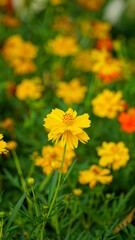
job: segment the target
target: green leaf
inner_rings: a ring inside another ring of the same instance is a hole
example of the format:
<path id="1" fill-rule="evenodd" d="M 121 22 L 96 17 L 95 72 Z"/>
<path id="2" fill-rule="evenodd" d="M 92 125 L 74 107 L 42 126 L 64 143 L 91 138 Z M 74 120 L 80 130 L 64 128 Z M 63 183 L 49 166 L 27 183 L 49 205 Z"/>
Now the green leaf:
<path id="1" fill-rule="evenodd" d="M 75 159 L 73 163 L 69 169 L 66 175 L 65 176 L 65 177 L 61 185 L 62 186 L 66 180 L 73 169 L 75 164 L 76 164 L 77 159 Z"/>
<path id="2" fill-rule="evenodd" d="M 50 203 L 53 197 L 57 183 L 58 179 L 58 168 L 54 174 L 52 181 L 52 185 L 51 183 L 48 199 L 49 204 Z"/>
<path id="3" fill-rule="evenodd" d="M 15 206 L 9 218 L 9 220 L 5 229 L 5 236 L 7 232 L 15 217 L 23 203 L 24 200 L 27 194 L 27 192 L 25 192 L 19 200 Z"/>

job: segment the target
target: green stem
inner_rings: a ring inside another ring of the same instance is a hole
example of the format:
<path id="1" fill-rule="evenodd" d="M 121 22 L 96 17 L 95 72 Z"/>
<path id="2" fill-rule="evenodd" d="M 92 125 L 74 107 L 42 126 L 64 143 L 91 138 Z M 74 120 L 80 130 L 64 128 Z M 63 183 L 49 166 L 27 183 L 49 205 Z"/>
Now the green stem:
<path id="1" fill-rule="evenodd" d="M 33 196 L 34 204 L 36 215 L 38 218 L 38 210 L 36 198 L 35 193 L 32 185 L 31 188 Z"/>
<path id="2" fill-rule="evenodd" d="M 58 183 L 53 197 L 49 210 L 47 214 L 46 219 L 43 223 L 43 226 L 41 232 L 41 236 L 40 240 L 43 240 L 43 237 L 44 229 L 46 225 L 48 219 L 50 215 L 56 199 L 60 186 L 62 174 L 62 172 L 65 156 L 66 149 L 66 145 L 65 143 L 63 154 L 61 166 L 58 180 Z"/>
<path id="3" fill-rule="evenodd" d="M 39 192 L 42 192 L 44 188 L 50 179 L 52 175 L 53 174 L 49 174 L 43 181 L 40 186 L 39 188 Z"/>
<path id="4" fill-rule="evenodd" d="M 2 239 L 3 227 L 3 217 L 0 223 L 0 240 Z"/>
<path id="5" fill-rule="evenodd" d="M 22 172 L 20 165 L 19 160 L 15 151 L 13 150 L 12 152 L 15 163 L 19 178 L 20 178 L 20 181 L 22 185 L 24 192 L 27 192 L 27 188 L 26 187 L 24 178 Z"/>

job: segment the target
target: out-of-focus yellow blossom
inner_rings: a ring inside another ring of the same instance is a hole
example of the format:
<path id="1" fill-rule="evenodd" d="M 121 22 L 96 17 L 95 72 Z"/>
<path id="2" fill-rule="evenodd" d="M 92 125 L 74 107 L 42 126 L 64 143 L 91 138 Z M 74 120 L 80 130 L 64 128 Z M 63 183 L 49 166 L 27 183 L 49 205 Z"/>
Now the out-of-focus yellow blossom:
<path id="1" fill-rule="evenodd" d="M 83 191 L 79 188 L 75 188 L 74 190 L 73 188 L 73 194 L 76 196 L 81 196 Z"/>
<path id="2" fill-rule="evenodd" d="M 0 134 L 0 154 L 4 153 L 5 155 L 8 151 L 7 148 L 7 144 L 4 140 L 3 142 L 3 136 L 4 135 Z"/>
<path id="3" fill-rule="evenodd" d="M 54 39 L 49 40 L 48 45 L 48 47 L 53 54 L 59 56 L 63 57 L 75 55 L 78 52 L 79 48 L 77 41 L 78 40 L 74 37 L 70 36 L 65 36 L 59 35 Z"/>
<path id="4" fill-rule="evenodd" d="M 91 24 L 91 35 L 93 38 L 100 39 L 105 39 L 110 37 L 110 33 L 112 26 L 111 27 L 110 23 L 106 22 L 98 21 L 100 20 L 94 20 L 96 21 L 92 21 Z"/>
<path id="5" fill-rule="evenodd" d="M 77 2 L 83 6 L 85 8 L 93 11 L 97 11 L 101 8 L 105 1 L 106 0 L 95 0 L 97 1 L 93 0 L 77 0 Z"/>
<path id="6" fill-rule="evenodd" d="M 64 147 L 66 143 L 67 148 L 77 148 L 78 146 L 78 140 L 82 142 L 83 143 L 87 142 L 89 139 L 89 137 L 83 129 L 86 128 L 90 127 L 91 122 L 89 119 L 89 115 L 85 113 L 85 114 L 78 116 L 76 111 L 74 111 L 70 108 L 65 112 L 61 110 L 56 108 L 49 114 L 47 116 L 44 120 L 45 124 L 44 123 L 45 128 L 49 131 L 48 138 L 50 140 L 56 141 L 56 144 L 60 139 L 61 141 L 61 145 Z"/>
<path id="7" fill-rule="evenodd" d="M 35 159 L 36 164 L 37 166 L 41 166 L 43 168 L 43 172 L 47 175 L 54 171 L 58 168 L 60 172 L 63 153 L 63 148 L 62 148 L 59 143 L 58 145 L 52 146 L 44 146 L 42 150 L 42 157 L 38 156 Z M 67 173 L 69 167 L 72 163 L 72 160 L 75 156 L 75 154 L 73 150 L 67 150 L 65 156 L 64 162 L 62 170 L 62 173 Z"/>
<path id="8" fill-rule="evenodd" d="M 56 93 L 57 96 L 63 99 L 65 103 L 69 104 L 76 103 L 80 103 L 84 98 L 86 90 L 87 92 L 87 87 L 85 86 L 81 86 L 80 81 L 78 78 L 75 78 L 73 79 L 69 82 L 65 83 L 67 82 L 60 82 L 58 83 L 58 87 Z"/>
<path id="9" fill-rule="evenodd" d="M 71 19 L 67 16 L 62 16 L 60 17 L 55 19 L 53 24 L 52 26 L 53 30 L 58 31 L 60 31 L 64 33 L 68 34 L 72 33 L 73 29 L 73 25 Z"/>
<path id="10" fill-rule="evenodd" d="M 31 60 L 18 59 L 14 59 L 12 62 L 12 67 L 13 65 L 15 74 L 19 75 L 24 74 L 31 73 L 35 72 L 37 68 L 36 67 L 35 63 Z"/>
<path id="11" fill-rule="evenodd" d="M 56 6 L 62 4 L 63 0 L 50 0 L 50 3 L 54 6 Z"/>
<path id="12" fill-rule="evenodd" d="M 44 89 L 44 88 L 41 83 L 41 79 L 37 77 L 36 77 L 32 79 L 26 79 L 21 82 L 16 88 L 16 95 L 18 99 L 23 100 L 28 99 L 26 98 L 35 99 L 39 99 L 41 97 L 42 93 L 42 92 Z"/>
<path id="13" fill-rule="evenodd" d="M 119 112 L 123 111 L 124 109 L 125 102 L 126 101 L 122 100 L 122 93 L 121 91 L 115 92 L 108 89 L 105 89 L 102 93 L 98 94 L 92 101 L 93 109 L 94 114 L 102 118 L 106 117 L 110 119 L 115 118 Z"/>
<path id="14" fill-rule="evenodd" d="M 20 74 L 33 73 L 36 69 L 35 63 L 31 61 L 36 57 L 38 48 L 28 41 L 26 42 L 22 39 L 20 35 L 14 35 L 10 37 L 5 41 L 2 51 L 4 57 L 14 69 L 15 73 Z"/>
<path id="15" fill-rule="evenodd" d="M 116 143 L 112 142 L 106 143 L 108 142 L 103 142 L 101 147 L 98 147 L 97 150 L 98 156 L 100 157 L 99 164 L 100 166 L 107 167 L 111 168 L 112 165 L 113 170 L 119 170 L 120 167 L 125 167 L 127 163 L 129 160 L 129 152 L 128 148 L 126 148 L 125 144 L 122 142 Z"/>
<path id="16" fill-rule="evenodd" d="M 98 74 L 98 77 L 102 79 L 104 83 L 108 83 L 119 80 L 122 78 L 123 65 L 122 65 L 121 61 L 120 61 L 117 59 L 110 58 L 110 59 L 107 60 L 109 61 L 104 62 L 101 67 L 98 71 L 97 76 Z"/>
<path id="17" fill-rule="evenodd" d="M 91 189 L 94 188 L 98 181 L 99 182 L 103 184 L 110 184 L 112 182 L 112 178 L 113 178 L 111 174 L 110 176 L 110 170 L 108 169 L 103 169 L 96 165 L 92 165 L 89 170 L 86 170 L 80 171 L 79 178 L 79 182 L 82 184 L 89 184 L 89 186 Z"/>
<path id="18" fill-rule="evenodd" d="M 9 141 L 8 143 L 7 141 L 7 146 L 8 150 L 12 150 L 11 151 L 15 149 L 16 149 L 17 145 L 17 142 L 15 141 Z"/>
<path id="19" fill-rule="evenodd" d="M 4 119 L 4 120 L 0 122 L 0 127 L 6 130 L 7 130 L 11 133 L 15 132 L 14 131 L 14 124 L 12 119 L 11 118 L 8 118 Z"/>
<path id="20" fill-rule="evenodd" d="M 105 62 L 110 58 L 110 53 L 103 49 L 102 51 L 101 51 L 97 49 L 94 49 L 90 50 L 86 50 L 78 52 L 78 53 L 75 57 L 73 61 L 74 66 L 79 69 L 85 72 L 95 72 L 95 73 L 99 71 L 104 63 Z"/>
<path id="21" fill-rule="evenodd" d="M 20 21 L 15 17 L 11 15 L 4 15 L 2 18 L 2 23 L 6 26 L 10 28 L 15 28 L 19 26 L 20 25 Z"/>

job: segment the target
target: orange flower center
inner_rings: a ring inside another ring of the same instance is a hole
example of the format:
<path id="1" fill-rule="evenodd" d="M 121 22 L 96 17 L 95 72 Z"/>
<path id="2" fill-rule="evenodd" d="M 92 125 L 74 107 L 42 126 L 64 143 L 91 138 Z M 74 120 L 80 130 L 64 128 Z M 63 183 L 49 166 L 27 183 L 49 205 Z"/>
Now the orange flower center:
<path id="1" fill-rule="evenodd" d="M 63 115 L 63 123 L 68 124 L 68 125 L 72 124 L 73 120 L 73 116 L 71 114 L 67 113 Z"/>

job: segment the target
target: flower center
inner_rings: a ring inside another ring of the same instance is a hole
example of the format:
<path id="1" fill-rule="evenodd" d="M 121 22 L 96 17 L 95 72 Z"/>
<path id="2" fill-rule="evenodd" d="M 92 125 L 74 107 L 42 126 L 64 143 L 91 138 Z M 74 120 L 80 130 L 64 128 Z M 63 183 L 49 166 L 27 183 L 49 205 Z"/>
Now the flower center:
<path id="1" fill-rule="evenodd" d="M 73 120 L 73 116 L 71 114 L 67 113 L 63 115 L 63 123 L 68 124 L 68 125 L 72 124 Z"/>

